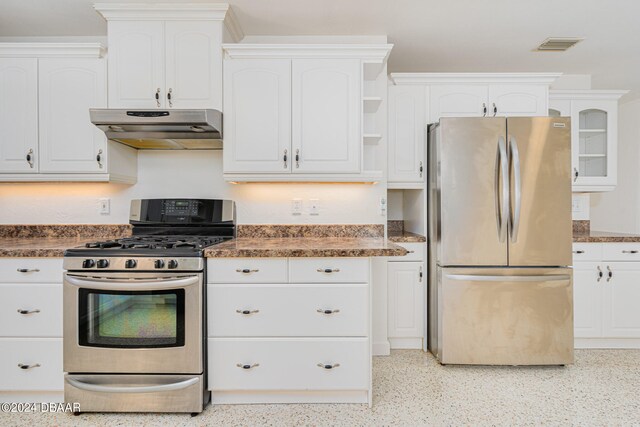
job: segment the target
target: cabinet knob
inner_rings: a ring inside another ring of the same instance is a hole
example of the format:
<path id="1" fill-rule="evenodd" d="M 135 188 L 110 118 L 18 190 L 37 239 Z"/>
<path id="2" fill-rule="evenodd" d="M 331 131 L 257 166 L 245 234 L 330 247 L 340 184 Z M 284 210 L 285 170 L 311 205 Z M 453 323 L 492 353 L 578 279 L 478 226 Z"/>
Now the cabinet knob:
<path id="1" fill-rule="evenodd" d="M 250 370 L 256 367 L 260 366 L 260 364 L 259 363 L 251 364 L 239 364 L 241 363 L 236 364 L 237 367 L 245 370 Z"/>
<path id="2" fill-rule="evenodd" d="M 101 149 L 99 149 L 97 154 L 96 156 L 96 160 L 98 164 L 100 169 L 104 168 L 103 167 L 102 158 L 103 150 Z"/>
<path id="3" fill-rule="evenodd" d="M 155 94 L 155 96 L 157 107 L 160 107 L 160 90 L 161 92 L 160 88 L 157 88 L 157 90 Z"/>
<path id="4" fill-rule="evenodd" d="M 259 310 L 241 310 L 237 309 L 236 312 L 236 313 L 244 315 L 250 315 L 259 313 Z"/>
<path id="5" fill-rule="evenodd" d="M 18 309 L 17 311 L 19 314 L 26 315 L 38 313 L 40 313 L 40 311 L 39 309 L 29 310 L 22 309 Z"/>
<path id="6" fill-rule="evenodd" d="M 27 154 L 26 156 L 26 160 L 28 163 L 30 168 L 34 168 L 34 153 L 33 149 L 30 149 Z"/>
<path id="7" fill-rule="evenodd" d="M 167 94 L 168 103 L 171 108 L 173 107 L 172 100 L 172 88 L 169 88 Z"/>
<path id="8" fill-rule="evenodd" d="M 330 370 L 341 366 L 340 365 L 339 363 L 332 364 L 328 364 L 318 363 L 317 366 L 326 370 Z"/>
<path id="9" fill-rule="evenodd" d="M 328 309 L 317 309 L 316 311 L 321 314 L 328 315 L 339 313 L 340 313 L 340 310 L 338 309 L 332 309 L 334 310 Z"/>
<path id="10" fill-rule="evenodd" d="M 20 369 L 27 370 L 39 367 L 41 367 L 41 364 L 38 363 L 34 364 L 25 364 L 19 363 L 18 366 Z"/>

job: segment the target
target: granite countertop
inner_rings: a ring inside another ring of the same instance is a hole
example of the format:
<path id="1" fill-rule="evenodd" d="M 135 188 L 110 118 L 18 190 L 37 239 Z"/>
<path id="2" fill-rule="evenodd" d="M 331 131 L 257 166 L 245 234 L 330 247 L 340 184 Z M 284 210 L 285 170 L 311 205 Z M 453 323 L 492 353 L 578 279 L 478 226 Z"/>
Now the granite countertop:
<path id="1" fill-rule="evenodd" d="M 640 235 L 610 232 L 588 231 L 578 232 L 574 231 L 573 236 L 573 242 L 580 243 L 610 243 L 629 242 L 631 243 L 640 242 Z"/>
<path id="2" fill-rule="evenodd" d="M 83 245 L 88 242 L 95 240 L 95 239 L 85 237 L 85 238 L 72 237 L 62 238 L 38 237 L 34 238 L 0 238 L 0 257 L 63 257 L 64 250 Z"/>
<path id="3" fill-rule="evenodd" d="M 388 241 L 395 243 L 421 243 L 426 242 L 426 237 L 419 234 L 414 233 L 403 230 L 401 231 L 391 231 L 391 229 L 388 233 Z"/>
<path id="4" fill-rule="evenodd" d="M 368 237 L 306 237 L 262 238 L 240 237 L 205 249 L 205 257 L 359 257 L 382 256 L 403 256 L 407 254 L 407 250 L 382 238 Z"/>

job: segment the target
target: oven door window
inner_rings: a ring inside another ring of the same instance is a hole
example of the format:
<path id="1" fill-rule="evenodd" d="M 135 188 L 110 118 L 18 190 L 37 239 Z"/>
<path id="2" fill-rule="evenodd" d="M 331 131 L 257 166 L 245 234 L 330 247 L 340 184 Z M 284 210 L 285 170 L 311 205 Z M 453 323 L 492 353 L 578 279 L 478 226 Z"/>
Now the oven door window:
<path id="1" fill-rule="evenodd" d="M 109 291 L 86 289 L 79 289 L 79 344 L 83 346 L 114 348 L 152 348 L 184 346 L 185 334 L 185 289 L 158 291 Z"/>

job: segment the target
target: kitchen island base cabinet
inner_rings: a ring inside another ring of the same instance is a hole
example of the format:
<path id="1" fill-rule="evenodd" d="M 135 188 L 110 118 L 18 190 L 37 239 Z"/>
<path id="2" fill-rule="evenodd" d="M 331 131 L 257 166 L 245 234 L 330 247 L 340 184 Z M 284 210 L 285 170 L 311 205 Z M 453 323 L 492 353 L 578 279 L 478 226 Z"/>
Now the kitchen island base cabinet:
<path id="1" fill-rule="evenodd" d="M 208 384 L 214 404 L 285 403 L 371 403 L 371 325 L 370 258 L 331 257 L 323 258 L 216 258 L 208 260 Z"/>

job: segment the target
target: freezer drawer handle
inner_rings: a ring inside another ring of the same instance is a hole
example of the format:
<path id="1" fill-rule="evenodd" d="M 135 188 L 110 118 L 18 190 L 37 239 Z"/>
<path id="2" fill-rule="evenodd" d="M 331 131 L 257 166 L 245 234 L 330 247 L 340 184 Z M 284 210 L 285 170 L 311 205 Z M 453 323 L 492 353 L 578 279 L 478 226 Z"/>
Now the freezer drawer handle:
<path id="1" fill-rule="evenodd" d="M 332 309 L 334 310 L 329 309 L 323 310 L 325 309 L 316 309 L 317 313 L 326 314 L 324 315 L 329 315 L 337 313 L 340 313 L 340 309 Z"/>
<path id="2" fill-rule="evenodd" d="M 597 281 L 599 282 L 601 281 L 603 277 L 603 273 L 599 265 L 598 267 L 597 265 L 598 275 Z"/>
<path id="3" fill-rule="evenodd" d="M 192 378 L 175 383 L 147 386 L 109 386 L 87 383 L 68 377 L 67 376 L 66 382 L 75 388 L 86 391 L 108 393 L 142 393 L 161 392 L 181 390 L 189 387 L 200 382 L 199 378 Z"/>
<path id="4" fill-rule="evenodd" d="M 38 363 L 29 365 L 30 364 L 25 364 L 19 363 L 18 366 L 20 369 L 25 370 L 29 370 L 34 368 L 41 367 L 41 364 Z"/>
<path id="5" fill-rule="evenodd" d="M 505 275 L 507 276 L 493 275 L 474 275 L 452 274 L 447 274 L 446 277 L 454 280 L 471 281 L 486 281 L 490 282 L 501 281 L 528 282 L 537 282 L 558 281 L 569 280 L 571 275 L 537 275 L 515 276 Z"/>
<path id="6" fill-rule="evenodd" d="M 622 250 L 622 253 L 631 254 L 637 254 L 638 252 L 638 250 Z"/>
<path id="7" fill-rule="evenodd" d="M 326 370 L 331 370 L 335 368 L 340 367 L 340 364 L 338 363 L 332 364 L 334 365 L 328 364 L 326 364 L 318 363 L 317 366 Z"/>
<path id="8" fill-rule="evenodd" d="M 245 370 L 250 370 L 256 367 L 259 367 L 260 365 L 259 363 L 251 364 L 239 364 L 241 363 L 236 364 L 237 367 Z"/>
<path id="9" fill-rule="evenodd" d="M 244 315 L 250 315 L 259 313 L 259 310 L 238 310 L 240 309 L 236 310 L 236 313 Z"/>

